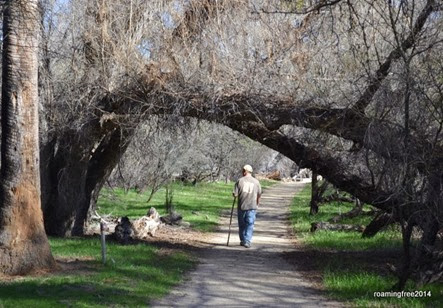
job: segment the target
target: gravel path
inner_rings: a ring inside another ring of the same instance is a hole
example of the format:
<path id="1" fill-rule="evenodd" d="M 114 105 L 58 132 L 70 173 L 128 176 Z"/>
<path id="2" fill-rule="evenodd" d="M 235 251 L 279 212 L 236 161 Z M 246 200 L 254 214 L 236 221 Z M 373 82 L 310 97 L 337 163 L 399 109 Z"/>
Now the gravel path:
<path id="1" fill-rule="evenodd" d="M 196 269 L 187 276 L 185 282 L 160 301 L 151 303 L 152 307 L 203 307 L 207 306 L 216 307 L 340 307 L 344 305 L 327 299 L 295 270 L 293 266 L 284 259 L 283 255 L 291 252 L 295 248 L 289 235 L 288 212 L 288 207 L 293 197 L 305 184 L 297 182 L 278 184 L 264 191 L 258 213 L 253 239 L 252 247 L 248 249 L 239 245 L 237 222 L 234 214 L 230 243 L 230 247 L 226 247 L 229 218 L 225 218 L 220 230 L 214 234 L 211 240 L 212 247 L 202 251 L 200 258 L 200 262 Z"/>

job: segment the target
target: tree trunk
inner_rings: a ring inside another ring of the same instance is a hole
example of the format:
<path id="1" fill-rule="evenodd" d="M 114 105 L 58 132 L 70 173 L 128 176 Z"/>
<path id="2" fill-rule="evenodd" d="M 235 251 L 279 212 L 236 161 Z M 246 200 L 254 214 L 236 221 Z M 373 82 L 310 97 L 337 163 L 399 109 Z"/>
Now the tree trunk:
<path id="1" fill-rule="evenodd" d="M 1 163 L 0 246 L 0 272 L 13 275 L 26 273 L 37 270 L 47 270 L 53 268 L 55 264 L 44 228 L 41 208 L 40 193 L 38 110 L 38 43 L 40 15 L 38 9 L 38 0 L 7 1 L 3 20 L 2 125 Z"/>
<path id="2" fill-rule="evenodd" d="M 81 136 L 73 136 L 68 132 L 46 145 L 44 161 L 42 162 L 43 184 L 43 208 L 46 232 L 51 235 L 58 236 L 83 235 L 84 227 L 89 209 L 95 206 L 99 192 L 104 183 L 126 149 L 132 136 L 133 128 L 121 129 L 117 127 L 99 130 L 100 127 L 91 126 L 89 133 L 85 133 Z"/>
<path id="3" fill-rule="evenodd" d="M 383 212 L 381 212 L 368 224 L 364 231 L 362 235 L 362 237 L 367 238 L 375 236 L 378 232 L 384 229 L 389 225 L 394 223 L 395 221 L 393 215 L 389 213 Z"/>
<path id="4" fill-rule="evenodd" d="M 410 253 L 411 239 L 412 234 L 414 225 L 411 221 L 402 226 L 402 233 L 403 253 L 404 251 L 403 258 L 403 264 L 398 274 L 399 281 L 393 286 L 393 290 L 403 290 L 410 275 L 411 263 L 411 257 Z"/>
<path id="5" fill-rule="evenodd" d="M 131 129 L 124 130 L 117 127 L 110 135 L 109 137 L 103 140 L 95 151 L 88 163 L 85 185 L 85 200 L 76 211 L 76 215 L 72 231 L 72 235 L 83 235 L 88 212 L 91 208 L 95 210 L 95 206 L 101 189 L 120 159 L 129 144 L 129 141 L 134 131 Z"/>
<path id="6" fill-rule="evenodd" d="M 70 138 L 67 136 L 62 136 L 52 143 L 47 145 L 48 149 L 44 152 L 49 156 L 41 157 L 47 161 L 42 161 L 42 205 L 44 216 L 45 227 L 47 234 L 55 236 L 70 236 L 76 211 L 83 203 L 88 202 L 84 189 L 85 185 L 87 169 L 87 162 L 82 159 L 82 152 L 78 143 L 73 141 L 71 145 L 69 143 Z"/>
<path id="7" fill-rule="evenodd" d="M 312 173 L 311 193 L 310 210 L 310 215 L 315 215 L 318 213 L 319 209 L 319 204 L 323 202 L 325 202 L 323 196 L 328 187 L 328 183 L 325 179 L 320 187 L 319 184 L 317 177 L 318 177 L 318 172 L 313 170 Z M 325 201 L 328 202 L 330 201 Z"/>
<path id="8" fill-rule="evenodd" d="M 318 206 L 318 188 L 319 190 L 317 176 L 318 176 L 317 172 L 313 170 L 312 175 L 312 184 L 311 182 L 312 187 L 311 192 L 310 211 L 310 215 L 315 215 L 317 214 L 319 209 Z"/>

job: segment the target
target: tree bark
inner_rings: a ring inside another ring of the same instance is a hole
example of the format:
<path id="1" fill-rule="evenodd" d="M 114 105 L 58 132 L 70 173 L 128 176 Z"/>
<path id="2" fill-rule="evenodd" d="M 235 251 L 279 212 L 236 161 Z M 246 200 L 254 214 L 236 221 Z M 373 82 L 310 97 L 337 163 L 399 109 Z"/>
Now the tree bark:
<path id="1" fill-rule="evenodd" d="M 38 48 L 39 24 L 40 17 L 37 0 L 7 1 L 3 21 L 2 122 L 0 214 L 0 272 L 11 275 L 22 274 L 38 270 L 49 270 L 55 266 L 43 224 L 40 195 L 38 108 Z"/>
<path id="2" fill-rule="evenodd" d="M 42 207 L 44 215 L 44 223 L 47 234 L 54 236 L 66 236 L 70 235 L 76 211 L 86 201 L 84 188 L 87 166 L 82 154 L 81 146 L 72 135 L 67 134 L 57 137 L 51 142 L 45 145 L 44 153 L 48 156 L 42 157 Z"/>
<path id="3" fill-rule="evenodd" d="M 316 171 L 313 171 L 312 174 L 312 180 L 311 187 L 312 187 L 311 191 L 310 210 L 310 215 L 315 215 L 317 214 L 319 209 L 318 204 L 318 190 L 319 190 L 317 177 L 318 175 Z"/>
<path id="4" fill-rule="evenodd" d="M 389 213 L 383 212 L 382 212 L 374 218 L 368 225 L 365 229 L 365 230 L 362 236 L 367 238 L 375 236 L 377 233 L 385 228 L 389 225 L 395 222 L 393 215 Z"/>
<path id="5" fill-rule="evenodd" d="M 402 230 L 403 255 L 403 263 L 400 271 L 398 274 L 399 281 L 393 286 L 393 290 L 403 290 L 410 275 L 411 261 L 410 247 L 412 234 L 414 225 L 412 222 L 410 222 L 403 225 Z"/>
<path id="6" fill-rule="evenodd" d="M 85 200 L 77 210 L 72 231 L 72 235 L 83 235 L 88 212 L 92 209 L 95 210 L 95 206 L 101 189 L 104 183 L 111 173 L 129 144 L 129 141 L 133 133 L 133 129 L 128 129 L 124 130 L 117 127 L 109 136 L 110 137 L 104 139 L 97 148 L 88 163 L 87 172 L 85 182 Z"/>
<path id="7" fill-rule="evenodd" d="M 56 236 L 82 235 L 88 212 L 96 203 L 99 191 L 124 152 L 132 136 L 133 130 L 131 126 L 123 130 L 117 126 L 103 127 L 98 123 L 89 128 L 88 132 L 80 136 L 74 136 L 67 132 L 61 136 L 57 136 L 56 140 L 46 145 L 45 155 L 42 169 L 44 182 L 43 198 L 43 208 L 45 220 L 45 229 L 48 234 Z"/>

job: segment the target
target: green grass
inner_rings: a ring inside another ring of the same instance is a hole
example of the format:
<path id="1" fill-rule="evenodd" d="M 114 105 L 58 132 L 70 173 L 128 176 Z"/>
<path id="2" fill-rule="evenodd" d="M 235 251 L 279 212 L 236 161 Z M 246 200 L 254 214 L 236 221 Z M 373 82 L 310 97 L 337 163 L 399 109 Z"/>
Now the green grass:
<path id="1" fill-rule="evenodd" d="M 310 232 L 311 222 L 325 221 L 339 214 L 352 210 L 353 204 L 347 203 L 334 202 L 320 206 L 319 212 L 316 216 L 309 215 L 309 206 L 311 190 L 309 185 L 294 198 L 291 208 L 291 221 L 297 237 L 309 248 L 321 251 L 329 257 L 315 260 L 315 263 L 323 273 L 323 281 L 327 291 L 332 297 L 349 302 L 352 306 L 359 307 L 442 307 L 443 297 L 443 286 L 439 284 L 432 284 L 418 289 L 412 282 L 408 283 L 406 291 L 414 291 L 418 290 L 431 291 L 432 297 L 412 298 L 400 298 L 392 297 L 378 298 L 374 297 L 374 292 L 388 292 L 396 282 L 395 276 L 377 270 L 377 266 L 368 266 L 368 262 L 373 254 L 389 251 L 399 251 L 401 247 L 401 233 L 394 227 L 379 233 L 374 237 L 366 239 L 362 238 L 360 233 L 354 232 L 324 231 Z M 340 223 L 366 225 L 371 220 L 371 216 L 362 216 L 341 221 Z M 357 256 L 369 256 L 365 261 Z M 385 263 L 378 266 L 386 267 Z M 368 206 L 364 210 L 369 210 Z"/>
<path id="2" fill-rule="evenodd" d="M 232 192 L 234 183 L 214 182 L 216 183 L 199 183 L 195 186 L 178 183 L 172 184 L 173 194 L 173 203 L 175 210 L 183 216 L 184 221 L 191 223 L 191 227 L 204 232 L 213 231 L 217 225 L 221 211 L 230 209 L 233 201 Z M 98 201 L 98 209 L 100 214 L 110 214 L 114 216 L 127 216 L 130 218 L 136 218 L 145 215 L 147 211 L 151 206 L 155 207 L 161 215 L 165 214 L 165 188 L 160 189 L 153 197 L 151 201 L 147 203 L 149 192 L 139 193 L 132 190 L 126 194 L 122 189 L 116 188 L 114 189 L 103 189 L 100 197 Z M 266 188 L 275 183 L 275 181 L 261 181 L 262 188 Z"/>
<path id="3" fill-rule="evenodd" d="M 123 246 L 112 242 L 107 242 L 107 251 L 108 261 L 106 265 L 101 265 L 101 251 L 99 237 L 92 238 L 49 238 L 53 254 L 63 264 L 75 265 L 76 271 L 70 272 L 65 270 L 55 274 L 16 279 L 12 281 L 0 281 L 0 307 L 146 307 L 152 299 L 160 298 L 169 292 L 170 288 L 182 281 L 183 273 L 195 266 L 196 260 L 191 256 L 179 250 L 161 250 L 151 245 L 143 243 Z M 174 184 L 174 202 L 177 211 L 183 214 L 185 220 L 191 222 L 194 227 L 201 230 L 211 230 L 216 225 L 220 211 L 231 208 L 233 183 L 201 183 L 196 186 L 186 186 Z M 117 216 L 141 217 L 152 205 L 164 212 L 164 189 L 157 193 L 149 204 L 146 203 L 147 194 L 137 194 L 131 190 L 127 195 L 120 189 L 103 191 L 98 203 L 101 214 L 111 214 Z M 274 182 L 268 181 L 261 183 L 266 188 Z"/>
<path id="4" fill-rule="evenodd" d="M 443 297 L 441 285 L 434 284 L 419 288 L 415 287 L 413 283 L 408 283 L 404 292 L 424 291 L 425 292 L 421 298 L 402 297 L 397 293 L 390 293 L 391 297 L 376 297 L 374 292 L 391 292 L 390 289 L 396 282 L 395 278 L 391 276 L 381 276 L 375 273 L 364 271 L 354 268 L 346 271 L 327 268 L 325 271 L 324 280 L 325 288 L 336 298 L 345 301 L 351 302 L 354 307 L 418 307 L 442 307 Z"/>
<path id="5" fill-rule="evenodd" d="M 326 221 L 335 216 L 347 212 L 353 208 L 353 204 L 341 202 L 333 202 L 320 206 L 318 215 L 309 215 L 309 205 L 311 194 L 310 187 L 307 187 L 295 197 L 292 204 L 291 213 L 291 221 L 298 238 L 303 239 L 304 243 L 310 247 L 317 248 L 323 248 L 354 251 L 369 250 L 380 248 L 401 248 L 401 234 L 393 228 L 386 231 L 382 232 L 371 238 L 362 238 L 360 233 L 354 232 L 328 231 L 319 230 L 314 233 L 310 232 L 312 222 Z M 347 224 L 367 225 L 372 218 L 368 216 L 360 216 L 355 218 L 342 220 L 340 223 Z M 369 210 L 368 206 L 364 206 L 363 210 Z"/>
<path id="6" fill-rule="evenodd" d="M 31 278 L 25 278 L 10 282 L 0 282 L 0 307 L 110 307 L 147 306 L 150 300 L 166 295 L 170 288 L 181 281 L 182 273 L 190 269 L 196 263 L 191 257 L 181 252 L 176 252 L 165 255 L 156 248 L 146 244 L 142 244 L 122 246 L 117 244 L 108 243 L 108 264 L 102 265 L 100 261 L 100 243 L 99 238 L 60 239 L 51 237 L 50 242 L 54 256 L 71 260 L 80 259 L 73 262 L 78 264 L 80 271 L 69 273 L 65 272 L 55 275 Z"/>

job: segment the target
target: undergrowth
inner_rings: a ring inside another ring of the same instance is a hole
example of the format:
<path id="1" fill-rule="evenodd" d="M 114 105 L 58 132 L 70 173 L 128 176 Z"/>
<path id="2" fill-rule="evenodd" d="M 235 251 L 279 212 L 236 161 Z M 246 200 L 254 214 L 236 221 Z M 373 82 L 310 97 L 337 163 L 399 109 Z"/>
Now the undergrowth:
<path id="1" fill-rule="evenodd" d="M 312 187 L 308 186 L 294 198 L 291 208 L 291 221 L 296 235 L 306 247 L 317 253 L 319 257 L 312 260 L 317 268 L 323 272 L 323 282 L 327 292 L 333 297 L 348 302 L 354 307 L 440 307 L 443 300 L 443 286 L 439 284 L 433 284 L 418 288 L 413 282 L 409 281 L 405 291 L 416 291 L 414 295 L 421 295 L 421 297 L 406 297 L 396 293 L 375 293 L 378 292 L 390 292 L 397 279 L 387 269 L 387 261 L 400 261 L 401 255 L 401 234 L 397 227 L 393 226 L 371 238 L 362 238 L 361 233 L 355 232 L 333 231 L 322 231 L 310 232 L 311 222 L 327 221 L 334 216 L 347 212 L 353 208 L 353 203 L 333 202 L 321 205 L 317 215 L 309 215 L 309 205 Z M 367 225 L 372 217 L 368 215 L 361 216 L 340 221 L 340 223 L 349 224 Z M 363 210 L 368 211 L 372 208 L 368 206 L 364 206 Z M 388 255 L 389 260 L 383 258 Z"/>

